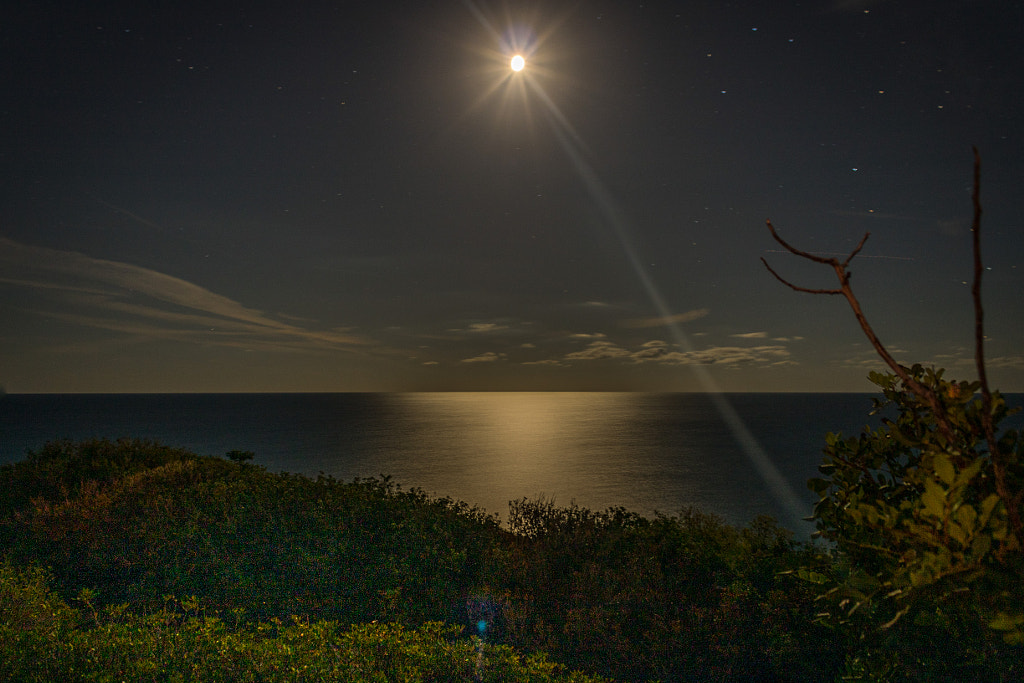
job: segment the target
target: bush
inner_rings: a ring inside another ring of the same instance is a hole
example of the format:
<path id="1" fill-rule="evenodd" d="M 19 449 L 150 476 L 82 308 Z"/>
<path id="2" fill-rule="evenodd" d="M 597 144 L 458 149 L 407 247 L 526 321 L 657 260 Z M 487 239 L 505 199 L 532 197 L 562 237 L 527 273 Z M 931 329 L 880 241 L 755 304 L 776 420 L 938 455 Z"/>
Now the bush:
<path id="1" fill-rule="evenodd" d="M 94 439 L 81 442 L 73 442 L 66 440 L 48 442 L 40 451 L 28 451 L 25 461 L 0 466 L 0 516 L 5 516 L 16 510 L 26 507 L 33 498 L 53 500 L 75 496 L 82 485 L 88 482 L 110 482 L 124 475 L 183 460 L 195 460 L 200 457 L 183 449 L 165 447 L 149 440 L 123 439 L 115 441 L 104 439 Z"/>
<path id="2" fill-rule="evenodd" d="M 77 496 L 37 497 L 17 513 L 0 522 L 0 536 L 9 557 L 21 563 L 37 561 L 51 567 L 58 584 L 68 597 L 83 587 L 96 588 L 105 601 L 155 607 L 165 594 L 200 596 L 204 606 L 224 613 L 242 609 L 251 619 L 284 618 L 291 614 L 347 621 L 395 620 L 413 623 L 458 618 L 466 591 L 482 582 L 498 522 L 478 510 L 447 499 L 431 500 L 420 491 L 403 491 L 387 480 L 357 480 L 348 484 L 332 479 L 269 474 L 261 468 L 214 459 L 185 458 L 138 472 L 101 484 L 96 479 L 74 486 Z M 73 448 L 70 460 L 84 460 Z"/>
<path id="3" fill-rule="evenodd" d="M 381 682 L 401 680 L 414 682 L 471 681 L 554 682 L 599 683 L 600 679 L 569 672 L 541 657 L 523 657 L 507 647 L 483 646 L 457 637 L 459 627 L 430 622 L 412 630 L 397 624 L 370 623 L 343 628 L 336 623 L 294 617 L 286 621 L 275 619 L 235 629 L 198 609 L 196 601 L 173 602 L 153 613 L 134 614 L 121 607 L 94 608 L 89 591 L 79 594 L 80 609 L 74 609 L 47 588 L 44 574 L 36 570 L 19 570 L 6 563 L 0 568 L 0 679 L 14 681 L 91 680 L 312 681 Z"/>
<path id="4" fill-rule="evenodd" d="M 821 497 L 813 512 L 820 535 L 833 542 L 843 561 L 818 576 L 826 588 L 823 616 L 853 632 L 862 646 L 876 651 L 858 654 L 858 668 L 888 670 L 897 661 L 901 676 L 911 680 L 991 680 L 994 676 L 1024 671 L 1019 616 L 1023 600 L 1024 564 L 1018 538 L 1012 531 L 1009 510 L 997 491 L 996 464 L 984 436 L 982 400 L 973 394 L 978 385 L 946 381 L 941 371 L 914 366 L 908 374 L 940 397 L 946 430 L 936 418 L 936 410 L 893 375 L 872 374 L 872 380 L 882 388 L 884 398 L 875 402 L 876 411 L 889 415 L 876 430 L 866 428 L 859 437 L 828 436 L 821 478 L 808 482 Z M 1019 434 L 1007 429 L 1000 437 L 1006 485 L 1020 491 L 1024 482 Z M 990 415 L 995 428 L 1010 411 L 997 391 L 991 396 Z"/>
<path id="5" fill-rule="evenodd" d="M 626 680 L 761 680 L 818 681 L 832 677 L 842 657 L 829 630 L 812 624 L 813 592 L 805 585 L 779 574 L 802 565 L 811 551 L 793 542 L 772 520 L 763 517 L 742 531 L 695 510 L 647 519 L 618 507 L 599 513 L 575 506 L 558 508 L 550 501 L 518 500 L 510 505 L 510 528 L 520 534 L 503 566 L 506 580 L 500 602 L 497 637 L 519 648 L 545 651 L 568 666 Z"/>
<path id="6" fill-rule="evenodd" d="M 0 520 L 0 550 L 10 563 L 50 567 L 47 574 L 35 574 L 35 593 L 63 615 L 45 638 L 31 628 L 11 647 L 40 653 L 64 637 L 80 670 L 136 671 L 126 659 L 117 659 L 117 647 L 204 662 L 205 672 L 231 670 L 236 644 L 253 660 L 284 661 L 276 649 L 301 634 L 329 654 L 343 632 L 392 643 L 408 657 L 410 648 L 436 653 L 442 640 L 463 654 L 482 635 L 486 662 L 516 661 L 500 671 L 527 671 L 518 680 L 547 680 L 567 667 L 622 680 L 823 680 L 837 671 L 842 659 L 830 631 L 813 624 L 811 586 L 779 574 L 806 564 L 809 551 L 765 518 L 739 530 L 694 510 L 648 519 L 619 508 L 598 512 L 541 501 L 514 501 L 509 531 L 476 508 L 399 487 L 386 478 L 348 481 L 267 473 L 262 467 L 215 458 L 177 457 L 144 469 L 130 457 L 105 466 L 88 460 L 118 446 L 89 443 L 78 450 L 72 443 L 49 449 L 49 468 L 15 467 L 24 482 L 43 492 L 25 503 L 10 497 L 3 503 L 16 510 Z M 81 483 L 68 478 L 61 456 L 75 462 L 79 471 L 99 473 Z M 514 652 L 546 653 L 552 659 L 516 659 Z M 140 462 L 151 456 L 153 445 L 141 445 Z M 56 592 L 40 589 L 46 576 Z M 109 638 L 102 648 L 89 638 Z M 7 623 L 29 623 L 23 615 Z"/>

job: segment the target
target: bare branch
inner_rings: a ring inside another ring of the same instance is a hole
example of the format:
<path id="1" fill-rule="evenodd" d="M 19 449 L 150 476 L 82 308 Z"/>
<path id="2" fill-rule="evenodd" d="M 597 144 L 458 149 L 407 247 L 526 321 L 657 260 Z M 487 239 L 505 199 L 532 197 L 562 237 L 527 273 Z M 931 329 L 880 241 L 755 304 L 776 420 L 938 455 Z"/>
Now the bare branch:
<path id="1" fill-rule="evenodd" d="M 849 254 L 845 260 L 840 263 L 836 258 L 826 258 L 807 252 L 798 249 L 787 242 L 782 238 L 778 234 L 770 220 L 766 220 L 767 226 L 773 238 L 788 251 L 793 254 L 818 263 L 835 266 L 840 265 L 845 269 L 852 260 L 862 249 L 870 235 L 870 232 L 866 232 L 854 250 Z"/>
<path id="2" fill-rule="evenodd" d="M 954 432 L 950 424 L 943 404 L 939 396 L 929 387 L 920 383 L 890 354 L 876 334 L 864 314 L 859 302 L 850 285 L 850 274 L 847 269 L 850 262 L 862 249 L 871 233 L 866 233 L 853 251 L 841 262 L 835 258 L 824 258 L 795 248 L 780 237 L 769 219 L 766 223 L 774 239 L 791 253 L 811 261 L 832 267 L 841 285 L 839 289 L 810 289 L 797 286 L 784 279 L 770 267 L 765 259 L 761 259 L 768 270 L 779 280 L 794 290 L 814 294 L 841 294 L 848 302 L 862 330 L 879 356 L 908 389 L 927 403 L 935 416 L 940 430 L 945 437 L 952 440 Z"/>
<path id="3" fill-rule="evenodd" d="M 831 265 L 837 262 L 835 258 L 824 258 L 795 248 L 779 236 L 770 220 L 766 220 L 766 224 L 773 238 L 789 252 L 806 259 L 822 264 Z"/>
<path id="4" fill-rule="evenodd" d="M 1024 491 L 1019 491 L 1013 496 L 1006 480 L 1006 456 L 996 440 L 992 412 L 992 398 L 987 376 L 984 355 L 984 315 L 981 292 L 984 269 L 981 254 L 980 234 L 982 209 L 980 198 L 980 155 L 976 147 L 972 148 L 974 157 L 972 201 L 973 205 L 972 238 L 974 276 L 972 286 L 972 295 L 975 318 L 975 361 L 980 383 L 982 403 L 982 425 L 990 453 L 993 459 L 993 472 L 997 492 L 1006 506 L 1012 527 L 1019 538 L 1024 532 L 1024 521 L 1021 517 L 1020 510 L 1021 499 Z"/>
<path id="5" fill-rule="evenodd" d="M 870 235 L 870 232 L 866 232 L 858 244 L 855 248 L 849 255 L 841 264 L 844 268 L 848 266 L 850 262 L 862 249 Z"/>
<path id="6" fill-rule="evenodd" d="M 841 295 L 843 293 L 841 289 L 811 289 L 795 285 L 782 277 L 768 264 L 762 256 L 761 260 L 769 272 L 781 282 L 792 289 L 799 292 L 814 294 Z"/>
<path id="7" fill-rule="evenodd" d="M 983 425 L 986 431 L 986 437 L 992 446 L 994 439 L 994 429 L 991 416 L 991 394 L 988 383 L 984 359 L 984 330 L 983 321 L 984 315 L 981 296 L 983 265 L 981 256 L 980 235 L 982 207 L 980 201 L 980 155 L 976 147 L 973 148 L 974 158 L 973 190 L 972 199 L 974 212 L 971 230 L 972 234 L 974 275 L 972 287 L 972 294 L 975 317 L 975 361 L 980 382 L 984 408 Z"/>

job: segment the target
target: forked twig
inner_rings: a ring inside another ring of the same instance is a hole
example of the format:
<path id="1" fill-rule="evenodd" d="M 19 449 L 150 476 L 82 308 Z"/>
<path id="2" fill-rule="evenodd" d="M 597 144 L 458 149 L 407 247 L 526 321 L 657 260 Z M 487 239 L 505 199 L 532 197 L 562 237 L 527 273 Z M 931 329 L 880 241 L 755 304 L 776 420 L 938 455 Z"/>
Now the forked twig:
<path id="1" fill-rule="evenodd" d="M 791 245 L 780 237 L 769 219 L 766 223 L 773 238 L 790 253 L 813 262 L 832 267 L 839 281 L 840 287 L 835 289 L 812 289 L 795 285 L 779 275 L 762 256 L 761 261 L 773 276 L 795 291 L 814 294 L 842 295 L 848 302 L 861 328 L 877 353 L 891 370 L 896 374 L 908 389 L 926 401 L 936 417 L 940 430 L 946 438 L 953 440 L 953 431 L 940 398 L 933 390 L 914 379 L 904 366 L 900 365 L 884 346 L 868 321 L 850 284 L 851 274 L 847 268 L 853 259 L 863 248 L 871 233 L 866 233 L 854 249 L 841 262 L 837 257 L 826 258 L 803 251 Z"/>

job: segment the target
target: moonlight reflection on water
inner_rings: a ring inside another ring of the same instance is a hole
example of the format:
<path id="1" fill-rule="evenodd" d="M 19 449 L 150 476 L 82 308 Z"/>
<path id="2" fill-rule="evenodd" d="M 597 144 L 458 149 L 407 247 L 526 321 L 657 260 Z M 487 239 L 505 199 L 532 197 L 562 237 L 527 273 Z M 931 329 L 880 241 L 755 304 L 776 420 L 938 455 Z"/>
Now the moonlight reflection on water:
<path id="1" fill-rule="evenodd" d="M 794 530 L 811 530 L 775 500 L 708 394 L 451 392 L 447 393 L 45 395 L 7 395 L 0 404 L 0 463 L 17 461 L 49 440 L 134 437 L 153 440 L 206 455 L 222 456 L 233 449 L 255 452 L 255 463 L 273 472 L 286 471 L 315 477 L 320 472 L 345 480 L 390 475 L 396 483 L 477 505 L 504 518 L 509 500 L 545 495 L 560 505 L 575 503 L 598 511 L 617 505 L 648 516 L 656 510 L 670 515 L 689 505 L 720 516 L 727 522 L 743 525 L 759 514 L 769 514 Z M 869 394 L 729 394 L 729 400 L 789 486 L 799 493 L 801 517 L 810 513 L 815 497 L 804 487 L 807 479 L 816 475 L 827 431 L 855 435 L 868 420 Z"/>

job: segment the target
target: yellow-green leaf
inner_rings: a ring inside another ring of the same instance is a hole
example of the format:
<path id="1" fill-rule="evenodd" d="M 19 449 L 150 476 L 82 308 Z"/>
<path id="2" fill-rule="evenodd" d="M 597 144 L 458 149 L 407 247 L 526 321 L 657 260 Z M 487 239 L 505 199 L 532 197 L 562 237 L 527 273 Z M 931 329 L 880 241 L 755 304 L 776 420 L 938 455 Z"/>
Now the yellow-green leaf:
<path id="1" fill-rule="evenodd" d="M 1018 629 L 1004 634 L 1003 639 L 1007 644 L 1014 645 L 1019 645 L 1024 643 L 1024 632 Z"/>
<path id="2" fill-rule="evenodd" d="M 985 523 L 991 515 L 994 509 L 1000 500 L 997 494 L 994 493 L 987 496 L 981 505 L 982 516 L 982 523 Z"/>
<path id="3" fill-rule="evenodd" d="M 940 518 L 943 516 L 945 508 L 945 491 L 936 483 L 931 480 L 925 480 L 925 491 L 922 495 L 921 500 L 927 512 L 935 517 Z"/>
<path id="4" fill-rule="evenodd" d="M 940 480 L 948 486 L 952 485 L 956 478 L 955 468 L 946 453 L 937 453 L 934 457 L 934 469 Z"/>
<path id="5" fill-rule="evenodd" d="M 915 587 L 919 587 L 930 583 L 932 579 L 932 573 L 927 569 L 922 569 L 909 572 L 911 584 Z"/>
<path id="6" fill-rule="evenodd" d="M 957 509 L 954 516 L 957 521 L 964 529 L 967 534 L 972 534 L 976 526 L 976 522 L 978 515 L 974 507 L 970 505 L 964 504 Z"/>
<path id="7" fill-rule="evenodd" d="M 949 534 L 953 539 L 962 545 L 967 545 L 968 537 L 964 529 L 960 524 L 951 521 L 946 527 Z"/>

